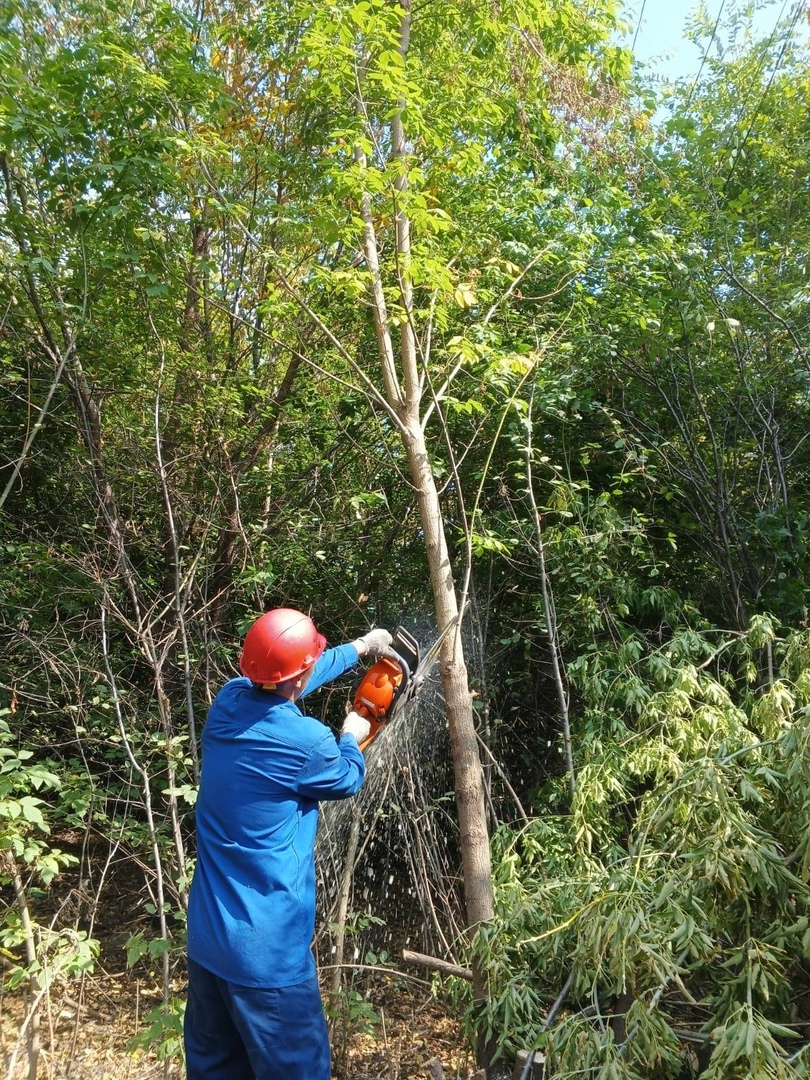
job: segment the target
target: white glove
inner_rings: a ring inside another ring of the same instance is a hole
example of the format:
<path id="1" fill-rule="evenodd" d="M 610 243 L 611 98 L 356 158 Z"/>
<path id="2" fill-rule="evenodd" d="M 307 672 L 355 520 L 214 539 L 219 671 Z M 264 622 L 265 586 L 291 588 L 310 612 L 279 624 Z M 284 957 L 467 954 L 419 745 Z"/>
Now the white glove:
<path id="1" fill-rule="evenodd" d="M 357 649 L 360 656 L 365 656 L 376 657 L 392 645 L 393 638 L 389 631 L 383 628 L 377 628 L 370 631 L 363 636 L 357 639 L 353 643 Z"/>
<path id="2" fill-rule="evenodd" d="M 341 735 L 350 734 L 356 738 L 358 745 L 364 741 L 369 734 L 371 725 L 369 721 L 355 711 L 352 711 L 347 714 L 341 731 Z"/>

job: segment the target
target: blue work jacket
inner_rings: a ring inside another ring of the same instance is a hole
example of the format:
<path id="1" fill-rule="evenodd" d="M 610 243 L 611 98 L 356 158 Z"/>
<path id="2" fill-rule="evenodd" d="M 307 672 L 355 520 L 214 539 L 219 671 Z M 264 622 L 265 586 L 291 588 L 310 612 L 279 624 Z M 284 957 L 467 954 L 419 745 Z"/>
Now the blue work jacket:
<path id="1" fill-rule="evenodd" d="M 314 718 L 304 715 L 296 704 L 268 691 L 257 690 L 246 677 L 230 680 L 218 694 L 208 714 L 202 737 L 202 773 L 196 809 L 197 862 L 190 893 L 188 915 L 188 955 L 197 963 L 229 982 L 250 987 L 282 987 L 302 982 L 316 973 L 311 947 L 315 918 L 315 877 L 314 852 L 319 800 L 342 799 L 357 793 L 364 781 L 365 763 L 354 735 L 343 735 L 338 742 L 331 730 Z M 351 644 L 326 651 L 316 665 L 305 691 L 309 693 L 355 666 L 359 654 Z"/>

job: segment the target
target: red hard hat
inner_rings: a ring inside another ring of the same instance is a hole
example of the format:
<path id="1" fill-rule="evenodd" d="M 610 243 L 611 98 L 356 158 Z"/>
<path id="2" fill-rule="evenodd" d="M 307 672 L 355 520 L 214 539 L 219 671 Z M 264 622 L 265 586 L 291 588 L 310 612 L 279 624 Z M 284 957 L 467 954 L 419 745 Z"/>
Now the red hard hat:
<path id="1" fill-rule="evenodd" d="M 298 610 L 287 608 L 278 608 L 265 613 L 249 629 L 245 639 L 239 665 L 242 674 L 254 682 L 262 684 L 276 684 L 295 677 L 312 665 L 326 649 L 326 639 L 318 631 L 310 618 Z"/>

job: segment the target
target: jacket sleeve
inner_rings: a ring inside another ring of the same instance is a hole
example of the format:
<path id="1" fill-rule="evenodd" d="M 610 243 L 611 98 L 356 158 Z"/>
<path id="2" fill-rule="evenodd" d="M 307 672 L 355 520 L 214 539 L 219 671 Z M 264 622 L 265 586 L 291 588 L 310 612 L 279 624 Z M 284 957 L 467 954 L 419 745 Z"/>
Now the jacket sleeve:
<path id="1" fill-rule="evenodd" d="M 298 774 L 295 784 L 296 794 L 316 800 L 338 800 L 352 796 L 360 790 L 365 776 L 365 760 L 353 735 L 343 735 L 338 743 L 329 730 L 312 748 Z"/>
<path id="2" fill-rule="evenodd" d="M 302 698 L 318 689 L 323 685 L 339 677 L 356 666 L 359 659 L 359 655 L 355 647 L 349 643 L 326 650 L 316 663 L 313 672 L 301 697 Z"/>

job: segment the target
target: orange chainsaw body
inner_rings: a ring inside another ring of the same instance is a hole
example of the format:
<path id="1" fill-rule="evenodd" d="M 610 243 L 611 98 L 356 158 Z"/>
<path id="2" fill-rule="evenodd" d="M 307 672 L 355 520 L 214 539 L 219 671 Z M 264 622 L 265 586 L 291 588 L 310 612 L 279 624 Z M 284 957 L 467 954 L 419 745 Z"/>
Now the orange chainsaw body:
<path id="1" fill-rule="evenodd" d="M 361 752 L 367 748 L 385 723 L 392 718 L 394 707 L 409 684 L 419 662 L 419 648 L 414 639 L 402 628 L 398 628 L 394 636 L 393 645 L 389 655 L 381 657 L 363 674 L 355 690 L 352 708 L 371 723 L 370 732 L 360 745 Z"/>

